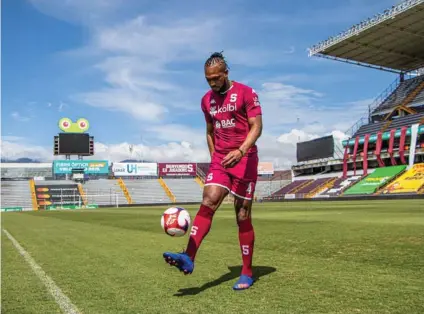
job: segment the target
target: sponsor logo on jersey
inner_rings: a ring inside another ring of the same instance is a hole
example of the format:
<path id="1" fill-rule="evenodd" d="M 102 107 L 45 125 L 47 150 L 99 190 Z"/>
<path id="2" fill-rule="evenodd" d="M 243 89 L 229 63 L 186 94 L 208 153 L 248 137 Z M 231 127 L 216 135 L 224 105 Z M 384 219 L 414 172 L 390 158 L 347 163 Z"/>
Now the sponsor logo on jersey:
<path id="1" fill-rule="evenodd" d="M 255 106 L 259 106 L 260 104 L 260 100 L 259 102 L 258 96 L 255 96 L 254 100 L 254 104 Z"/>
<path id="2" fill-rule="evenodd" d="M 211 99 L 210 104 L 213 105 L 211 104 L 216 104 L 216 103 L 215 99 Z"/>
<path id="3" fill-rule="evenodd" d="M 217 111 L 216 106 L 211 106 L 210 109 L 210 115 L 213 116 L 217 113 Z"/>
<path id="4" fill-rule="evenodd" d="M 215 122 L 215 127 L 216 129 L 223 128 L 232 128 L 236 126 L 235 119 L 233 118 L 231 119 L 225 119 L 218 121 Z"/>
<path id="5" fill-rule="evenodd" d="M 235 104 L 227 104 L 223 106 L 218 108 L 218 109 L 214 106 L 213 105 L 210 109 L 210 114 L 213 116 L 220 113 L 232 112 L 237 110 L 237 105 Z"/>
<path id="6" fill-rule="evenodd" d="M 235 127 L 236 123 L 235 125 L 235 119 L 233 118 L 231 119 L 225 119 L 220 121 L 222 128 L 231 128 Z"/>

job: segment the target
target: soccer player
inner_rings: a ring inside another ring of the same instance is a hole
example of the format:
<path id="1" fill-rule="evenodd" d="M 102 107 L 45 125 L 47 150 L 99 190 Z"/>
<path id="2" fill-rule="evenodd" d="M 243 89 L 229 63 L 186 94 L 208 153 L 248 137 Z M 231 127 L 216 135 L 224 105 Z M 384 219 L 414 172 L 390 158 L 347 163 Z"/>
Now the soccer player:
<path id="1" fill-rule="evenodd" d="M 262 133 L 262 115 L 261 106 L 256 92 L 251 88 L 238 82 L 229 80 L 227 63 L 222 53 L 214 53 L 206 60 L 204 68 L 206 79 L 211 88 L 202 98 L 201 107 L 205 117 L 207 142 L 211 157 L 211 163 L 205 182 L 202 204 L 193 221 L 188 243 L 186 250 L 181 253 L 164 252 L 163 256 L 166 262 L 176 267 L 187 275 L 193 273 L 196 254 L 203 240 L 210 230 L 215 211 L 219 208 L 225 197 L 231 192 L 234 196 L 234 204 L 239 232 L 239 240 L 243 264 L 240 278 L 233 287 L 234 290 L 241 290 L 249 288 L 254 282 L 252 271 L 252 261 L 255 236 L 251 218 L 252 201 L 257 180 L 258 150 L 255 143 Z"/>

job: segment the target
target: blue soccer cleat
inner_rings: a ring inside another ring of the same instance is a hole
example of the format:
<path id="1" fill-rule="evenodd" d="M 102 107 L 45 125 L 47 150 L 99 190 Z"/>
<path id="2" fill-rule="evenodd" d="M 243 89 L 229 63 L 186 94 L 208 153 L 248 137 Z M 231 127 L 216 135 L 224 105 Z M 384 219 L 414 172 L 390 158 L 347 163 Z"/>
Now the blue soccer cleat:
<path id="1" fill-rule="evenodd" d="M 241 275 L 238 281 L 234 284 L 233 289 L 234 290 L 244 290 L 249 288 L 253 285 L 254 281 L 253 278 L 250 277 L 246 275 Z"/>
<path id="2" fill-rule="evenodd" d="M 190 274 L 193 272 L 194 268 L 194 264 L 192 260 L 190 258 L 185 252 L 179 253 L 164 252 L 163 256 L 165 260 L 169 265 L 177 267 L 182 273 L 183 271 L 185 275 Z"/>

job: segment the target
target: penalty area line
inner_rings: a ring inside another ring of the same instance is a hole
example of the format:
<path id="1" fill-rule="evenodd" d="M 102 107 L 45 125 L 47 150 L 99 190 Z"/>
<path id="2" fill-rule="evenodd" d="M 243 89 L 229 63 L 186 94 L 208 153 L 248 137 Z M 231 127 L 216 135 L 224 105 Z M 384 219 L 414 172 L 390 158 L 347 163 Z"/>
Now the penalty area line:
<path id="1" fill-rule="evenodd" d="M 56 302 L 63 312 L 67 314 L 79 314 L 81 313 L 75 305 L 71 301 L 45 272 L 36 262 L 31 256 L 19 243 L 7 230 L 3 229 L 3 233 L 7 236 L 14 246 L 19 253 L 23 257 L 40 280 L 45 286 L 53 297 Z"/>

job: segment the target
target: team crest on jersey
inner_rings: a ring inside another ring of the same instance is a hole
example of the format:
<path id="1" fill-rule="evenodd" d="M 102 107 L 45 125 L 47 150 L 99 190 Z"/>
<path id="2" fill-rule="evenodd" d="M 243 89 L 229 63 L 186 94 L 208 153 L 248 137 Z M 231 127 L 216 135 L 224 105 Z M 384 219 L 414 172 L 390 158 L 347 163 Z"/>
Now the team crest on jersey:
<path id="1" fill-rule="evenodd" d="M 217 110 L 216 106 L 211 106 L 210 109 L 210 113 L 213 117 L 217 112 Z"/>

